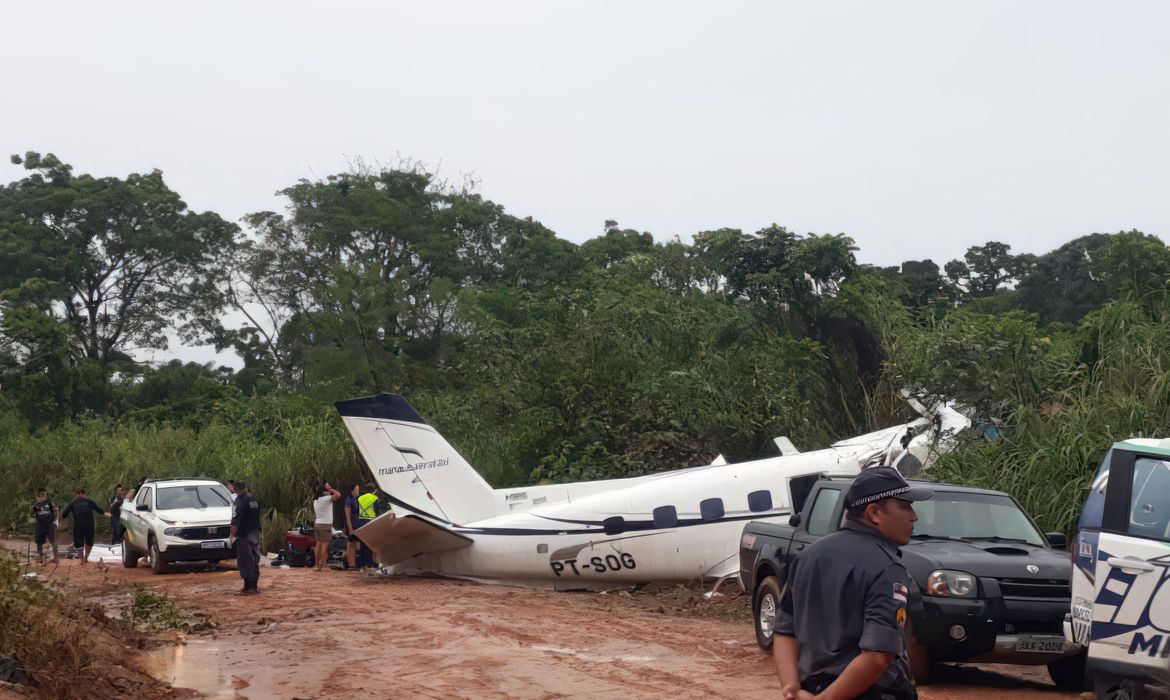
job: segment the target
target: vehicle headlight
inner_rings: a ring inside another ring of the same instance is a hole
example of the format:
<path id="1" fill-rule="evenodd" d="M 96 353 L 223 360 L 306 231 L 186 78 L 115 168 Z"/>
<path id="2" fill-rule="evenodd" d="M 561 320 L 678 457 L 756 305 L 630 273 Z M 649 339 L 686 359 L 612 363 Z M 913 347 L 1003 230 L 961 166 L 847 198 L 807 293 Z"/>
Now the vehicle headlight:
<path id="1" fill-rule="evenodd" d="M 926 590 L 927 594 L 934 596 L 972 598 L 977 596 L 977 583 L 974 576 L 966 572 L 950 570 L 936 570 L 928 576 Z"/>
<path id="2" fill-rule="evenodd" d="M 164 531 L 164 535 L 169 536 L 179 536 L 181 532 L 181 528 L 166 528 Z"/>

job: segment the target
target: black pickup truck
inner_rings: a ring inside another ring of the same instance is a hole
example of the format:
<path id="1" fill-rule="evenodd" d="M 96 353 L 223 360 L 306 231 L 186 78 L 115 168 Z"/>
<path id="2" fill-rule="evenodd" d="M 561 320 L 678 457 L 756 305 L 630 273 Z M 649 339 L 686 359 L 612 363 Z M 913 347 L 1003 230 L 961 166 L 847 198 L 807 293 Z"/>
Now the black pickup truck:
<path id="1" fill-rule="evenodd" d="M 920 682 L 927 680 L 933 662 L 960 661 L 1046 665 L 1054 682 L 1063 689 L 1080 690 L 1084 681 L 1084 660 L 1076 647 L 1064 641 L 1062 623 L 1070 602 L 1070 559 L 1067 553 L 1053 548 L 1065 546 L 1064 534 L 1042 534 L 1014 500 L 1002 492 L 932 482 L 933 499 L 914 504 L 918 517 L 911 542 L 902 548 L 903 560 L 921 593 L 908 607 L 907 644 L 912 672 Z M 774 619 L 789 563 L 800 551 L 821 537 L 836 531 L 844 519 L 844 496 L 854 476 L 812 475 L 790 479 L 789 488 L 793 510 L 788 526 L 754 520 L 746 525 L 741 536 L 740 575 L 744 590 L 751 591 L 757 641 L 761 648 L 771 650 Z"/>

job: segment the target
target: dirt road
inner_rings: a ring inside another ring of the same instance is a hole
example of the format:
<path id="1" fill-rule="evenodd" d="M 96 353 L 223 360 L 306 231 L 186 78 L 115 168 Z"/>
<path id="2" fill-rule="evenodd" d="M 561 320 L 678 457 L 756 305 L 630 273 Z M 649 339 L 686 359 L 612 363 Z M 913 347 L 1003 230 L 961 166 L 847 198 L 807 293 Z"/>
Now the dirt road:
<path id="1" fill-rule="evenodd" d="M 728 620 L 746 602 L 725 601 L 712 607 L 690 590 L 679 588 L 649 593 L 581 594 L 547 592 L 437 579 L 367 576 L 348 572 L 263 568 L 260 596 L 233 597 L 241 582 L 235 570 L 182 568 L 156 577 L 147 570 L 66 562 L 55 568 L 32 568 L 43 577 L 114 608 L 133 599 L 137 586 L 173 597 L 191 609 L 207 612 L 218 625 L 214 631 L 148 652 L 153 674 L 177 687 L 191 688 L 213 698 L 270 698 L 389 697 L 402 698 L 582 698 L 775 696 L 779 689 L 770 657 L 757 650 L 750 622 Z M 978 698 L 1057 698 L 1077 696 L 1053 690 L 1042 667 L 1030 670 L 1013 667 L 951 667 L 942 674 L 942 683 L 922 688 L 923 700 Z"/>

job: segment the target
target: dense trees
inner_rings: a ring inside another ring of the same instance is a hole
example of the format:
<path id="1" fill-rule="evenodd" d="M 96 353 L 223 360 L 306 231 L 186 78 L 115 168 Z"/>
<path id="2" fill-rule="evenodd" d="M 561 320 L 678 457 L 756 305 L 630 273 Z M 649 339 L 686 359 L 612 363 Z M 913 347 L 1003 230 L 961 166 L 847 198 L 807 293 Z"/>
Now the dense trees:
<path id="1" fill-rule="evenodd" d="M 1091 430 L 1101 450 L 1110 438 L 1170 430 L 1170 404 L 1161 375 L 1170 253 L 1159 239 L 1136 231 L 1086 235 L 1042 255 L 1018 254 L 996 240 L 973 246 L 953 261 L 910 260 L 892 269 L 864 265 L 848 235 L 798 234 L 776 224 L 751 233 L 725 227 L 666 242 L 608 220 L 601 235 L 577 246 L 463 187 L 452 187 L 421 167 L 361 169 L 285 188 L 286 210 L 247 215 L 242 229 L 212 213 L 191 213 L 158 172 L 115 178 L 81 175 L 51 154 L 17 158 L 30 174 L 0 190 L 0 440 L 6 473 L 24 475 L 4 491 L 19 494 L 41 479 L 61 488 L 80 479 L 96 490 L 156 472 L 247 476 L 272 490 L 273 517 L 296 518 L 303 489 L 325 473 L 358 475 L 358 459 L 328 409 L 330 400 L 379 391 L 402 391 L 496 484 L 632 475 L 706 462 L 719 451 L 735 460 L 769 451 L 772 437 L 786 433 L 802 449 L 890 422 L 901 408 L 893 390 L 911 384 L 964 401 L 1001 426 L 1010 439 L 962 451 L 942 468 L 966 480 L 1025 484 L 1009 471 L 1024 463 L 1012 435 L 1027 435 L 1043 451 L 1070 421 L 1083 426 L 1090 410 L 1124 418 Z M 138 363 L 136 350 L 161 347 L 175 337 L 234 349 L 245 365 L 239 371 L 174 362 L 156 367 Z M 1085 470 L 1069 461 L 1060 478 L 1076 483 Z M 1050 526 L 1067 524 L 1053 505 Z M 981 471 L 969 454 L 994 466 Z"/>
<path id="2" fill-rule="evenodd" d="M 193 213 L 164 182 L 161 173 L 133 174 L 124 179 L 74 174 L 72 167 L 53 156 L 32 152 L 12 159 L 31 175 L 0 190 L 0 282 L 3 286 L 6 383 L 14 400 L 38 421 L 90 411 L 105 412 L 109 401 L 108 380 L 119 364 L 132 364 L 135 350 L 166 347 L 168 331 L 194 337 L 204 319 L 217 314 L 222 306 L 215 289 L 219 272 L 217 257 L 233 246 L 239 229 L 213 213 Z"/>

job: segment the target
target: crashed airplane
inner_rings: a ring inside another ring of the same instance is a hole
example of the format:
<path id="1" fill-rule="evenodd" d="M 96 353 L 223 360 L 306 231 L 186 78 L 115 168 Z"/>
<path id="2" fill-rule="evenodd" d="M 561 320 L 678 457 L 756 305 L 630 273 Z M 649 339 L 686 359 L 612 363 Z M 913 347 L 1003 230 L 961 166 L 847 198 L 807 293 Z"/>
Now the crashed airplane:
<path id="1" fill-rule="evenodd" d="M 781 456 L 728 465 L 720 458 L 709 465 L 624 479 L 493 489 L 401 395 L 383 394 L 334 404 L 394 513 L 380 516 L 354 532 L 393 573 L 429 573 L 486 582 L 565 590 L 611 590 L 657 581 L 721 580 L 738 572 L 738 538 L 745 521 L 786 519 L 791 513 L 789 479 L 823 472 L 850 473 L 902 453 L 901 436 L 912 433 L 908 449 L 925 465 L 970 421 L 942 402 L 928 410 L 911 400 L 923 417 L 911 422 L 835 443 L 828 448 L 800 454 L 786 438 L 776 438 Z"/>

